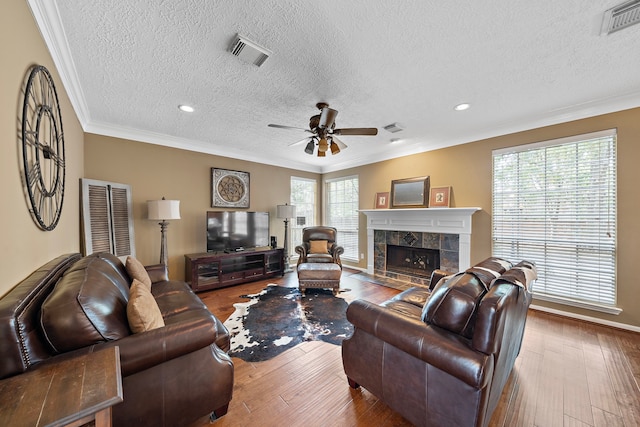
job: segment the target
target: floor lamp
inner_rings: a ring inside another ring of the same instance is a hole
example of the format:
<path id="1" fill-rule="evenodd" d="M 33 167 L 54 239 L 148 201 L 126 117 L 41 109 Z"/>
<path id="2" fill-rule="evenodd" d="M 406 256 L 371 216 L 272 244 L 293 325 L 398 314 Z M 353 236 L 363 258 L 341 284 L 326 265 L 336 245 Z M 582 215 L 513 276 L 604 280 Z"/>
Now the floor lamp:
<path id="1" fill-rule="evenodd" d="M 148 220 L 162 220 L 159 224 L 161 228 L 161 242 L 160 263 L 168 266 L 168 256 L 166 238 L 166 229 L 169 223 L 166 220 L 171 220 L 180 219 L 179 200 L 166 200 L 163 196 L 162 200 L 147 201 L 148 211 Z"/>
<path id="2" fill-rule="evenodd" d="M 288 251 L 289 244 L 288 229 L 289 219 L 295 217 L 296 213 L 296 207 L 292 205 L 284 204 L 286 205 L 277 205 L 277 218 L 284 219 L 284 272 L 286 273 L 291 271 L 289 264 L 289 249 Z"/>

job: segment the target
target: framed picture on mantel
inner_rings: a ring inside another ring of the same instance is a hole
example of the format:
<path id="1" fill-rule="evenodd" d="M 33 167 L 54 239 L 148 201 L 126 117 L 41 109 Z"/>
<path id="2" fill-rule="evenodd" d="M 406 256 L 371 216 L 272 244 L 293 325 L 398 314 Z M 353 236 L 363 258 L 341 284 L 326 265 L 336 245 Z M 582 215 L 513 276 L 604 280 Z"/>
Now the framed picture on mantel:
<path id="1" fill-rule="evenodd" d="M 429 194 L 430 180 L 429 176 L 425 176 L 419 177 L 405 179 L 393 180 L 391 187 L 391 208 L 423 208 L 428 207 L 427 202 L 428 202 L 427 195 Z"/>
<path id="2" fill-rule="evenodd" d="M 377 194 L 376 192 L 375 204 L 375 208 L 378 209 L 388 209 L 389 207 L 389 192 L 378 192 Z"/>
<path id="3" fill-rule="evenodd" d="M 438 187 L 430 189 L 430 198 L 429 207 L 450 207 L 450 193 L 451 187 Z"/>

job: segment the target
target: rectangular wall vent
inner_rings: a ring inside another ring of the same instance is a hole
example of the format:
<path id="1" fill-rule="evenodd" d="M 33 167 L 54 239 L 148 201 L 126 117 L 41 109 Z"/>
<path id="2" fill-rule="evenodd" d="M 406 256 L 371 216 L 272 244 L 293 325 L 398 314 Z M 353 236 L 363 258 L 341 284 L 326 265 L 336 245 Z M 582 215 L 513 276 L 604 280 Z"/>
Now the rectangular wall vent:
<path id="1" fill-rule="evenodd" d="M 245 37 L 238 34 L 229 49 L 230 52 L 235 56 L 246 62 L 251 63 L 259 67 L 267 60 L 272 53 L 268 50 L 249 40 Z"/>
<path id="2" fill-rule="evenodd" d="M 601 31 L 601 35 L 610 34 L 640 22 L 640 0 L 632 0 L 619 5 L 604 12 L 603 21 Z"/>

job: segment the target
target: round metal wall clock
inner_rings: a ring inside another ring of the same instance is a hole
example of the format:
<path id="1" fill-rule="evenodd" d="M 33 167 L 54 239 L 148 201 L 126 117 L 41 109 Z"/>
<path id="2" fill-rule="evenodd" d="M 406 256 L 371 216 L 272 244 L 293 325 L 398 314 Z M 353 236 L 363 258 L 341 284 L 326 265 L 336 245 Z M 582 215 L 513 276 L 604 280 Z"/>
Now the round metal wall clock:
<path id="1" fill-rule="evenodd" d="M 61 215 L 64 197 L 65 177 L 65 151 L 64 136 L 60 108 L 56 89 L 50 73 L 44 66 L 36 66 L 31 69 L 26 85 L 23 104 L 22 119 L 22 150 L 24 183 L 29 200 L 31 213 L 35 222 L 42 230 L 51 231 L 57 226 Z"/>

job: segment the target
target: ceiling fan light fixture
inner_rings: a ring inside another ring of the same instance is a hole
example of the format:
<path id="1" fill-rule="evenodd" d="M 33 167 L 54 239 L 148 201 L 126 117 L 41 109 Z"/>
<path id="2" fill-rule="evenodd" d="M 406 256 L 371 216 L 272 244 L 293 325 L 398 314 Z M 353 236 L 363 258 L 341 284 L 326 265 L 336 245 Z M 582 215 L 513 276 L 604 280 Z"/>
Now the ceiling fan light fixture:
<path id="1" fill-rule="evenodd" d="M 330 148 L 332 155 L 335 155 L 339 153 L 340 151 L 340 149 L 337 143 L 333 141 L 332 141 L 330 145 Z"/>
<path id="2" fill-rule="evenodd" d="M 327 151 L 329 148 L 329 146 L 326 137 L 325 139 L 324 137 L 320 139 L 318 145 L 318 151 L 323 153 Z"/>
<path id="3" fill-rule="evenodd" d="M 313 140 L 309 141 L 305 148 L 304 152 L 310 155 L 313 155 L 315 144 L 314 140 L 312 139 Z"/>

